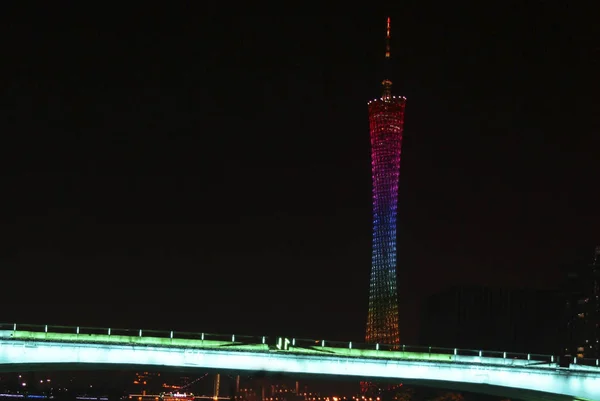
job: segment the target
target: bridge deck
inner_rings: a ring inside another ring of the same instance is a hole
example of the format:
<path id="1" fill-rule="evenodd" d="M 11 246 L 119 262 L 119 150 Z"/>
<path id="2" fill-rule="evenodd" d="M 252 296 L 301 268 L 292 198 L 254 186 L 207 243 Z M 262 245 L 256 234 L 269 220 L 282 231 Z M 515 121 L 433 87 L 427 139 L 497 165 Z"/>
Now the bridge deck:
<path id="1" fill-rule="evenodd" d="M 279 352 L 300 355 L 325 355 L 343 357 L 393 360 L 404 360 L 458 363 L 479 363 L 484 365 L 529 367 L 554 369 L 558 368 L 557 359 L 551 355 L 523 354 L 477 350 L 447 349 L 443 348 L 406 346 L 394 347 L 382 344 L 367 344 L 347 342 L 335 342 L 323 340 L 311 340 L 277 337 L 255 336 L 219 335 L 203 333 L 181 333 L 170 331 L 156 331 L 88 328 L 63 326 L 0 324 L 0 338 L 24 341 L 42 341 L 146 346 L 197 349 L 242 351 L 249 352 Z M 586 360 L 570 365 L 571 369 L 600 372 L 599 360 Z"/>
<path id="2" fill-rule="evenodd" d="M 390 347 L 386 345 L 345 343 L 277 337 L 220 336 L 203 333 L 182 333 L 80 328 L 13 325 L 11 329 L 0 326 L 0 365 L 6 368 L 47 366 L 86 366 L 131 365 L 182 368 L 277 372 L 293 374 L 328 375 L 363 378 L 394 379 L 429 383 L 444 388 L 462 386 L 469 391 L 484 392 L 496 391 L 503 396 L 523 399 L 529 401 L 547 400 L 551 401 L 600 400 L 600 366 L 571 365 L 565 368 L 559 367 L 552 356 L 510 354 L 501 352 L 491 353 L 483 351 L 438 349 L 426 347 Z M 531 397 L 521 395 L 531 391 Z"/>

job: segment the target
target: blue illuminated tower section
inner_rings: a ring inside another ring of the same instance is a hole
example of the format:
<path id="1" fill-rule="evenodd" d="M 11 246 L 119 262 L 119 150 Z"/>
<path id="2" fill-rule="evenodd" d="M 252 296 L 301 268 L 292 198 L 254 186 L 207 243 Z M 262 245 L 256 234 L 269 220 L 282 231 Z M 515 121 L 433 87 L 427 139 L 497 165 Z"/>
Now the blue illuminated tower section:
<path id="1" fill-rule="evenodd" d="M 368 102 L 368 108 L 370 128 L 373 193 L 373 241 L 366 338 L 367 343 L 375 343 L 396 345 L 400 343 L 398 319 L 397 263 L 396 256 L 398 191 L 405 103 L 407 98 L 399 96 L 392 96 L 391 91 L 392 83 L 388 75 L 382 82 L 382 97 Z M 387 18 L 387 25 L 385 61 L 389 64 L 390 52 L 390 18 Z"/>

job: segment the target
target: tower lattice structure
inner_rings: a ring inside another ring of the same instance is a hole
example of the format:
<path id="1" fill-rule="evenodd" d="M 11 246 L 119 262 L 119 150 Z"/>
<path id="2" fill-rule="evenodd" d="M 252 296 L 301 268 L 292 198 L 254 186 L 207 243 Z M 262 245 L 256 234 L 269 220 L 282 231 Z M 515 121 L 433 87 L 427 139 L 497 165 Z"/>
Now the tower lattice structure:
<path id="1" fill-rule="evenodd" d="M 370 130 L 373 194 L 373 236 L 372 259 L 366 332 L 366 342 L 395 345 L 400 343 L 399 330 L 397 276 L 397 250 L 396 246 L 397 230 L 398 191 L 405 105 L 407 98 L 400 96 L 392 96 L 391 91 L 392 83 L 388 76 L 382 81 L 383 92 L 381 98 L 368 102 Z M 387 26 L 385 59 L 387 64 L 390 57 L 390 21 L 388 17 Z"/>

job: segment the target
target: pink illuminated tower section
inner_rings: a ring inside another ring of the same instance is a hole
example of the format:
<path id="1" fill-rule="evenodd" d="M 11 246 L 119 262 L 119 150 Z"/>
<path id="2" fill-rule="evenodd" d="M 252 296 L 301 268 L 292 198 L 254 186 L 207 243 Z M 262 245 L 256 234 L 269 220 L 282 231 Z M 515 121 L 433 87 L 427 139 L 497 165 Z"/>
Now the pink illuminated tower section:
<path id="1" fill-rule="evenodd" d="M 366 333 L 366 342 L 395 345 L 400 343 L 398 320 L 397 264 L 396 247 L 398 190 L 405 104 L 407 98 L 400 96 L 393 96 L 391 92 L 392 82 L 387 75 L 382 82 L 382 97 L 368 102 L 368 108 L 370 127 L 373 191 L 373 237 L 372 260 Z M 390 18 L 387 18 L 385 62 L 389 64 L 390 52 Z"/>

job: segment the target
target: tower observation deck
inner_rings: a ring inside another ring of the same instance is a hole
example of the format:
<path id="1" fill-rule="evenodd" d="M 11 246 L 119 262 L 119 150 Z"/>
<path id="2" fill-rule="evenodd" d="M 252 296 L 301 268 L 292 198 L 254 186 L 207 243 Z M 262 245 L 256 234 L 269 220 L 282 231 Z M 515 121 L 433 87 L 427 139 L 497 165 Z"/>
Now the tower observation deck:
<path id="1" fill-rule="evenodd" d="M 391 91 L 392 83 L 388 74 L 382 82 L 382 97 L 368 102 L 370 130 L 373 194 L 373 235 L 372 258 L 366 332 L 367 343 L 400 344 L 398 313 L 397 266 L 397 225 L 398 191 L 405 106 L 406 98 L 402 96 L 393 96 Z M 385 63 L 389 64 L 390 54 L 390 17 L 387 21 Z"/>

